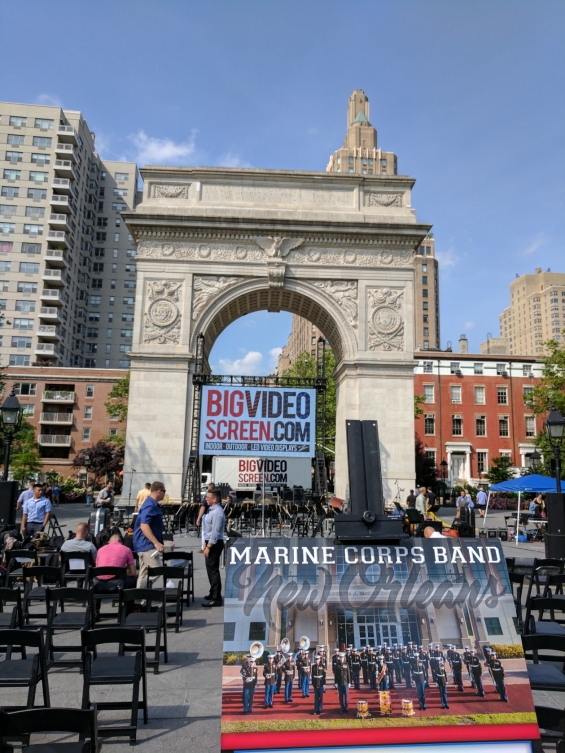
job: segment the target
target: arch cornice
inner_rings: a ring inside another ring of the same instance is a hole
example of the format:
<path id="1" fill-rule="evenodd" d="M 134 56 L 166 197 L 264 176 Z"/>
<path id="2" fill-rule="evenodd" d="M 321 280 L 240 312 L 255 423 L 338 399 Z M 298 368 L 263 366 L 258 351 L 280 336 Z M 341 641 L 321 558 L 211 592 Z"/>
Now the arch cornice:
<path id="1" fill-rule="evenodd" d="M 247 314 L 262 310 L 277 311 L 285 310 L 299 315 L 315 324 L 325 335 L 329 341 L 338 363 L 343 359 L 354 359 L 357 352 L 357 334 L 337 300 L 317 285 L 300 279 L 286 278 L 282 288 L 271 288 L 267 277 L 263 278 L 244 278 L 218 293 L 204 309 L 193 323 L 190 341 L 190 349 L 193 354 L 196 350 L 196 336 L 202 332 L 205 338 L 207 356 L 221 331 L 238 318 Z"/>

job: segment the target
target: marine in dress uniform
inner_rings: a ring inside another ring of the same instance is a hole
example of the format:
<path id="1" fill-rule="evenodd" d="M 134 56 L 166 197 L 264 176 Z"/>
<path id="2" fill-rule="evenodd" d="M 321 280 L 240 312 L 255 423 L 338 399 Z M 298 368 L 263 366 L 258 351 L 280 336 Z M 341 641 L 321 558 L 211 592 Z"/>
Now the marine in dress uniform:
<path id="1" fill-rule="evenodd" d="M 379 684 L 379 689 L 384 691 L 388 689 L 387 666 L 383 654 L 379 654 L 377 657 L 377 676 Z"/>
<path id="2" fill-rule="evenodd" d="M 420 710 L 426 710 L 426 703 L 425 690 L 427 682 L 423 663 L 418 659 L 412 673 L 415 684 L 419 702 Z"/>
<path id="3" fill-rule="evenodd" d="M 273 708 L 273 700 L 277 679 L 277 673 L 275 663 L 274 661 L 275 657 L 273 653 L 269 653 L 268 657 L 263 669 L 263 673 L 265 690 L 265 708 Z"/>
<path id="4" fill-rule="evenodd" d="M 360 655 L 358 649 L 354 649 L 350 656 L 349 660 L 349 664 L 351 672 L 351 681 L 355 689 L 360 690 L 360 680 L 361 664 Z"/>
<path id="5" fill-rule="evenodd" d="M 274 693 L 279 694 L 281 690 L 281 686 L 283 679 L 283 671 L 282 666 L 285 660 L 283 652 L 281 648 L 279 647 L 276 652 L 275 656 L 276 678 L 276 684 Z"/>
<path id="6" fill-rule="evenodd" d="M 240 671 L 240 675 L 243 681 L 243 712 L 245 715 L 253 713 L 253 701 L 257 680 L 258 673 L 254 658 L 249 653 L 245 662 L 244 662 Z"/>
<path id="7" fill-rule="evenodd" d="M 285 654 L 286 660 L 283 666 L 283 672 L 285 687 L 285 702 L 288 703 L 292 702 L 292 695 L 293 683 L 296 673 L 296 665 L 292 655 L 289 653 Z"/>
<path id="8" fill-rule="evenodd" d="M 326 681 L 326 671 L 321 662 L 321 655 L 316 655 L 314 664 L 312 667 L 312 685 L 314 692 L 314 714 L 318 714 L 322 713 L 323 707 L 323 694 Z"/>
<path id="9" fill-rule="evenodd" d="M 308 652 L 304 652 L 304 653 L 301 659 L 301 667 L 302 683 L 301 685 L 302 697 L 310 697 L 310 690 L 311 674 L 312 666 L 310 656 Z"/>
<path id="10" fill-rule="evenodd" d="M 402 659 L 403 675 L 405 683 L 405 688 L 411 688 L 411 669 L 410 656 L 408 651 L 403 651 Z"/>
<path id="11" fill-rule="evenodd" d="M 394 672 L 394 663 L 392 651 L 388 650 L 385 654 L 385 661 L 387 668 L 387 674 L 388 686 L 392 691 L 395 687 Z"/>
<path id="12" fill-rule="evenodd" d="M 492 677 L 497 691 L 502 702 L 508 702 L 504 679 L 504 669 L 500 661 L 497 657 L 496 653 L 493 652 L 492 658 L 491 671 Z"/>
<path id="13" fill-rule="evenodd" d="M 463 692 L 464 691 L 462 675 L 463 667 L 463 663 L 460 655 L 458 651 L 453 651 L 451 659 L 451 663 L 453 679 L 454 684 L 459 692 Z"/>
<path id="14" fill-rule="evenodd" d="M 375 652 L 371 649 L 368 656 L 368 673 L 370 688 L 372 690 L 377 690 L 377 657 Z"/>
<path id="15" fill-rule="evenodd" d="M 482 668 L 479 659 L 474 650 L 471 650 L 471 659 L 469 667 L 470 671 L 473 678 L 473 683 L 476 688 L 478 697 L 485 697 L 485 692 L 482 683 L 481 674 L 482 676 Z"/>
<path id="16" fill-rule="evenodd" d="M 394 668 L 396 679 L 396 683 L 401 684 L 402 682 L 402 659 L 400 649 L 396 643 L 393 647 L 393 658 Z"/>
<path id="17" fill-rule="evenodd" d="M 363 683 L 366 684 L 368 683 L 368 651 L 366 645 L 362 650 L 360 655 L 361 671 L 362 671 Z"/>
<path id="18" fill-rule="evenodd" d="M 337 687 L 340 705 L 340 713 L 344 713 L 348 711 L 349 688 L 351 680 L 349 666 L 346 660 L 346 655 L 343 653 L 339 653 L 339 661 L 336 666 L 336 670 L 335 679 Z"/>
<path id="19" fill-rule="evenodd" d="M 469 647 L 465 646 L 464 649 L 462 658 L 468 673 L 469 678 L 472 687 L 475 687 L 474 677 L 471 671 L 470 666 L 472 655 L 471 651 Z"/>
<path id="20" fill-rule="evenodd" d="M 444 659 L 442 657 L 438 659 L 438 663 L 436 669 L 436 682 L 438 686 L 442 708 L 449 708 L 447 696 L 447 675 L 445 669 L 444 663 Z"/>

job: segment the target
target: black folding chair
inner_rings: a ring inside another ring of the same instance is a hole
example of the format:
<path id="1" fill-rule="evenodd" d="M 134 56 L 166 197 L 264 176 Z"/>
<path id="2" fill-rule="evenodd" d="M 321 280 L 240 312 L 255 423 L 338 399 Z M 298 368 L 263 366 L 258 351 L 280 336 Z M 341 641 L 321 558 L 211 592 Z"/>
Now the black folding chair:
<path id="1" fill-rule="evenodd" d="M 0 687 L 28 687 L 27 708 L 34 708 L 37 685 L 41 682 L 43 691 L 44 707 L 50 707 L 50 701 L 44 643 L 42 630 L 18 629 L 0 630 L 0 652 L 5 653 L 5 660 L 0 662 Z M 11 658 L 14 647 L 19 647 L 21 658 L 17 660 Z M 28 659 L 25 648 L 36 648 L 38 652 Z M 9 707 L 2 703 L 4 708 L 20 709 L 25 707 L 20 706 Z"/>
<path id="2" fill-rule="evenodd" d="M 527 602 L 530 598 L 534 584 L 536 588 L 536 595 L 540 595 L 543 586 L 545 586 L 547 576 L 552 575 L 563 574 L 565 562 L 561 559 L 555 558 L 534 558 L 531 572 L 524 577 L 530 580 L 526 597 Z"/>
<path id="3" fill-rule="evenodd" d="M 540 596 L 531 596 L 526 603 L 526 612 L 524 626 L 524 630 L 525 634 L 559 635 L 565 636 L 565 596 L 544 597 Z M 545 611 L 549 611 L 550 619 L 544 619 L 543 615 Z M 532 612 L 538 611 L 538 619 L 536 620 Z M 561 618 L 556 620 L 555 613 L 561 613 Z"/>
<path id="4" fill-rule="evenodd" d="M 25 753 L 98 753 L 97 710 L 95 704 L 91 709 L 85 710 L 68 708 L 30 709 L 12 712 L 0 711 L 0 753 L 13 753 L 13 747 L 8 743 L 4 742 L 3 738 L 23 738 Z M 79 742 L 75 743 L 66 742 L 48 742 L 29 744 L 29 734 L 64 733 L 70 733 L 79 734 Z M 83 741 L 86 736 L 90 742 Z"/>
<path id="5" fill-rule="evenodd" d="M 83 672 L 84 680 L 83 687 L 82 708 L 87 709 L 90 704 L 90 686 L 132 684 L 132 702 L 118 701 L 105 701 L 97 704 L 99 710 L 114 710 L 131 709 L 131 717 L 129 726 L 104 727 L 100 729 L 100 737 L 129 736 L 131 745 L 135 745 L 139 709 L 143 710 L 143 723 L 148 723 L 145 632 L 143 629 L 112 627 L 81 632 L 81 638 L 83 653 Z M 118 643 L 118 653 L 100 656 L 98 652 L 98 646 Z M 125 652 L 135 652 L 133 656 L 125 656 Z M 140 698 L 140 682 L 142 687 L 142 697 Z"/>
<path id="6" fill-rule="evenodd" d="M 518 620 L 521 627 L 523 628 L 522 611 L 522 597 L 524 582 L 524 574 L 509 571 L 509 579 L 511 584 Z M 514 591 L 514 586 L 517 585 L 516 591 Z"/>
<path id="7" fill-rule="evenodd" d="M 21 593 L 21 589 L 0 588 L 0 628 L 5 629 L 23 628 L 23 614 Z M 15 604 L 10 608 L 9 604 Z"/>
<path id="8" fill-rule="evenodd" d="M 92 565 L 92 554 L 89 552 L 81 552 L 65 551 L 61 550 L 60 554 L 61 558 L 61 566 L 63 570 L 63 576 L 65 584 L 73 581 L 77 582 L 77 586 L 84 586 L 89 580 L 89 569 Z"/>
<path id="9" fill-rule="evenodd" d="M 54 638 L 57 631 L 68 631 L 90 629 L 94 627 L 94 606 L 93 593 L 91 589 L 74 587 L 76 588 L 47 589 L 47 610 L 48 614 L 47 631 L 47 647 L 49 659 L 49 667 L 53 665 L 72 666 L 82 666 L 82 659 L 54 659 L 55 653 L 74 653 L 81 652 L 81 645 L 54 645 Z M 72 612 L 65 609 L 70 605 L 76 607 Z"/>
<path id="10" fill-rule="evenodd" d="M 545 579 L 545 586 L 543 592 L 544 597 L 555 595 L 563 596 L 563 586 L 565 583 L 565 574 L 548 574 Z"/>
<path id="11" fill-rule="evenodd" d="M 50 588 L 60 588 L 64 586 L 63 578 L 63 574 L 60 567 L 45 566 L 39 566 L 25 567 L 22 572 L 24 596 L 23 608 L 25 624 L 29 624 L 30 616 L 35 619 L 42 618 L 47 618 L 47 611 L 30 614 L 30 607 L 33 602 L 39 602 L 46 603 L 46 591 Z M 36 582 L 36 587 L 32 584 Z"/>
<path id="12" fill-rule="evenodd" d="M 171 561 L 178 561 L 183 560 L 185 564 L 182 566 L 186 569 L 187 577 L 185 594 L 186 600 L 186 606 L 190 607 L 190 598 L 192 597 L 193 604 L 195 599 L 194 588 L 194 569 L 193 552 L 176 551 L 174 552 L 166 552 L 162 554 L 164 565 Z"/>
<path id="13" fill-rule="evenodd" d="M 154 651 L 154 660 L 146 660 L 147 666 L 153 667 L 155 674 L 159 673 L 159 663 L 161 650 L 164 654 L 164 662 L 168 663 L 165 589 L 158 589 L 146 588 L 144 589 L 133 589 L 123 590 L 120 594 L 120 622 L 122 627 L 135 628 L 144 628 L 147 632 L 155 631 L 155 646 L 146 646 L 146 652 Z M 128 613 L 128 606 L 135 606 L 139 611 Z M 158 605 L 156 609 L 152 610 L 153 603 Z M 161 648 L 161 636 L 163 636 L 163 648 Z"/>
<path id="14" fill-rule="evenodd" d="M 114 618 L 116 627 L 120 624 L 119 617 L 119 608 L 114 614 L 102 613 L 101 608 L 102 602 L 107 602 L 113 605 L 116 603 L 119 605 L 119 595 L 121 590 L 125 587 L 127 568 L 109 566 L 103 567 L 94 567 L 89 569 L 90 586 L 93 590 L 95 601 L 95 621 L 102 619 L 110 619 Z M 111 579 L 103 579 L 99 576 L 111 576 Z M 104 626 L 109 627 L 109 623 L 106 622 Z"/>
<path id="15" fill-rule="evenodd" d="M 184 582 L 187 577 L 185 568 L 181 567 L 163 566 L 150 569 L 151 578 L 148 581 L 149 588 L 155 587 L 159 582 L 159 578 L 162 578 L 162 586 L 165 590 L 166 614 L 167 620 L 173 618 L 172 624 L 168 621 L 168 625 L 175 628 L 175 632 L 179 632 L 183 616 L 183 602 Z M 178 581 L 176 585 L 167 588 L 167 583 L 169 580 L 174 581 Z"/>
<path id="16" fill-rule="evenodd" d="M 549 635 L 524 635 L 522 641 L 530 684 L 533 690 L 556 691 L 565 691 L 565 636 Z M 551 651 L 551 654 L 539 653 L 543 651 Z M 557 667 L 555 663 L 561 663 L 561 669 Z"/>
<path id="17" fill-rule="evenodd" d="M 35 566 L 39 564 L 37 552 L 34 550 L 26 550 L 28 549 L 16 550 L 13 549 L 5 552 L 7 573 L 6 580 L 6 586 L 11 587 L 13 581 L 22 577 L 24 567 L 31 565 Z"/>
<path id="18" fill-rule="evenodd" d="M 565 753 L 565 710 L 548 707 L 535 706 L 535 711 L 540 732 L 542 742 L 554 742 L 556 745 L 556 753 Z"/>

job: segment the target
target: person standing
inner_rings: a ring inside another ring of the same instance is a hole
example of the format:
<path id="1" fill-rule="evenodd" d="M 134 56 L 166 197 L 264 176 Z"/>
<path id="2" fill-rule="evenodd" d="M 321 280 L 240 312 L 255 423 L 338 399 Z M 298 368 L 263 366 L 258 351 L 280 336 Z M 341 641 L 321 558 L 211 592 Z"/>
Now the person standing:
<path id="1" fill-rule="evenodd" d="M 196 526 L 199 527 L 202 521 L 202 517 L 208 512 L 209 506 L 207 500 L 207 494 L 216 488 L 214 483 L 209 483 L 207 487 L 207 492 L 202 497 L 196 523 Z"/>
<path id="2" fill-rule="evenodd" d="M 358 649 L 354 649 L 350 657 L 349 662 L 351 673 L 352 684 L 356 690 L 360 690 L 360 683 L 361 661 Z"/>
<path id="3" fill-rule="evenodd" d="M 443 708 L 447 709 L 449 708 L 447 696 L 447 677 L 445 669 L 443 656 L 438 661 L 437 667 L 435 673 L 435 679 L 439 689 L 441 703 Z"/>
<path id="4" fill-rule="evenodd" d="M 144 487 L 144 488 L 139 491 L 136 497 L 136 501 L 134 509 L 137 513 L 147 498 L 151 493 L 151 483 L 147 482 Z"/>
<path id="5" fill-rule="evenodd" d="M 249 653 L 246 660 L 242 666 L 240 672 L 243 682 L 243 710 L 244 715 L 251 714 L 253 710 L 253 701 L 257 680 L 258 673 L 254 658 Z"/>
<path id="6" fill-rule="evenodd" d="M 276 685 L 274 693 L 279 694 L 281 690 L 281 686 L 283 679 L 284 655 L 281 647 L 280 646 L 277 648 L 275 664 L 276 668 Z"/>
<path id="7" fill-rule="evenodd" d="M 133 546 L 139 557 L 139 574 L 136 587 L 140 588 L 145 586 L 149 568 L 163 566 L 162 554 L 164 550 L 163 541 L 163 516 L 159 505 L 166 493 L 165 485 L 158 481 L 151 484 L 151 494 L 146 500 L 135 520 L 133 536 Z"/>
<path id="8" fill-rule="evenodd" d="M 427 680 L 424 665 L 417 656 L 416 658 L 416 663 L 413 669 L 413 677 L 416 687 L 420 710 L 426 710 L 426 702 L 425 691 Z"/>
<path id="9" fill-rule="evenodd" d="M 428 486 L 425 495 L 427 499 L 427 505 L 428 509 L 430 509 L 434 507 L 437 496 L 433 491 L 431 487 Z"/>
<path id="10" fill-rule="evenodd" d="M 407 497 L 406 502 L 408 508 L 415 508 L 416 496 L 413 489 L 410 489 L 410 493 Z"/>
<path id="11" fill-rule="evenodd" d="M 464 692 L 462 673 L 463 665 L 461 657 L 458 651 L 454 651 L 451 657 L 451 664 L 454 684 L 459 692 Z"/>
<path id="12" fill-rule="evenodd" d="M 88 484 L 86 485 L 85 496 L 85 500 L 86 506 L 90 506 L 92 502 L 93 494 L 93 489 L 92 485 Z"/>
<path id="13" fill-rule="evenodd" d="M 427 499 L 425 495 L 425 487 L 420 487 L 418 496 L 415 502 L 415 509 L 423 516 L 425 516 L 427 509 Z"/>
<path id="14" fill-rule="evenodd" d="M 285 656 L 286 660 L 283 666 L 283 672 L 285 687 L 285 703 L 292 703 L 292 696 L 293 684 L 296 672 L 296 665 L 291 653 L 286 653 Z"/>
<path id="15" fill-rule="evenodd" d="M 477 691 L 477 695 L 480 697 L 484 697 L 485 695 L 481 677 L 482 673 L 482 668 L 479 659 L 474 650 L 471 650 L 471 658 L 469 668 L 473 678 L 473 683 Z"/>
<path id="16" fill-rule="evenodd" d="M 323 709 L 323 694 L 326 681 L 326 672 L 321 663 L 321 657 L 319 653 L 315 657 L 315 662 L 312 668 L 312 684 L 314 691 L 314 714 L 321 714 Z"/>
<path id="17" fill-rule="evenodd" d="M 339 655 L 339 661 L 336 666 L 335 681 L 337 687 L 340 706 L 340 713 L 344 713 L 348 712 L 349 689 L 351 680 L 349 665 L 347 663 L 345 653 L 341 652 Z"/>
<path id="18" fill-rule="evenodd" d="M 28 484 L 28 489 L 24 490 L 19 496 L 17 501 L 16 510 L 21 510 L 23 503 L 29 499 L 33 498 L 34 494 L 33 490 L 34 486 L 34 482 L 30 481 Z"/>
<path id="19" fill-rule="evenodd" d="M 368 674 L 370 689 L 375 691 L 377 688 L 377 659 L 376 652 L 370 647 L 368 657 Z"/>
<path id="20" fill-rule="evenodd" d="M 32 536 L 36 533 L 45 529 L 49 520 L 51 511 L 51 502 L 43 495 L 43 485 L 36 483 L 33 487 L 33 497 L 27 499 L 23 504 L 22 511 L 21 530 L 22 534 L 26 534 Z"/>
<path id="21" fill-rule="evenodd" d="M 311 672 L 312 668 L 311 659 L 307 650 L 303 655 L 301 659 L 301 675 L 302 679 L 301 684 L 302 697 L 310 697 L 310 692 Z"/>
<path id="22" fill-rule="evenodd" d="M 220 561 L 224 546 L 225 515 L 220 503 L 220 492 L 217 488 L 207 492 L 207 502 L 209 509 L 202 522 L 202 548 L 206 562 L 206 568 L 210 586 L 209 598 L 202 603 L 202 607 L 214 607 L 223 605 L 221 590 Z"/>
<path id="23" fill-rule="evenodd" d="M 103 489 L 101 489 L 97 497 L 96 504 L 97 507 L 103 507 L 109 509 L 111 514 L 113 514 L 114 508 L 114 495 L 113 486 L 112 482 L 108 481 Z"/>
<path id="24" fill-rule="evenodd" d="M 487 495 L 483 489 L 480 489 L 476 497 L 476 504 L 479 511 L 480 517 L 484 517 L 486 508 L 487 500 Z"/>
<path id="25" fill-rule="evenodd" d="M 504 679 L 504 669 L 495 652 L 493 652 L 491 659 L 492 659 L 490 667 L 493 680 L 497 691 L 502 702 L 508 702 Z"/>
<path id="26" fill-rule="evenodd" d="M 60 486 L 57 480 L 55 483 L 53 483 L 51 487 L 52 497 L 52 501 L 55 506 L 59 506 L 60 496 Z"/>
<path id="27" fill-rule="evenodd" d="M 263 672 L 265 691 L 265 708 L 273 708 L 273 698 L 276 685 L 277 682 L 276 669 L 274 661 L 275 656 L 271 651 L 268 655 L 267 661 L 264 666 Z"/>
<path id="28" fill-rule="evenodd" d="M 361 651 L 360 660 L 363 679 L 363 684 L 368 684 L 368 651 L 367 646 L 364 646 Z"/>

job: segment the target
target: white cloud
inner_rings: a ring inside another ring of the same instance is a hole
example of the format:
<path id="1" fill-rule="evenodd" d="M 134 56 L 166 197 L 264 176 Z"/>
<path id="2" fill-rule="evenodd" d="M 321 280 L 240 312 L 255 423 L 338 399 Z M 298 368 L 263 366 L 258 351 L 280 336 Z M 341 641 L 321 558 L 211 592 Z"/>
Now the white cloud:
<path id="1" fill-rule="evenodd" d="M 451 247 L 444 251 L 436 251 L 435 255 L 439 263 L 444 269 L 455 266 L 459 260 L 454 248 Z"/>
<path id="2" fill-rule="evenodd" d="M 260 352 L 254 351 L 249 351 L 244 357 L 235 360 L 225 359 L 219 359 L 219 364 L 221 368 L 221 373 L 236 375 L 247 375 L 249 376 L 258 375 L 261 370 L 261 364 L 263 360 L 263 356 Z"/>
<path id="3" fill-rule="evenodd" d="M 465 322 L 464 327 L 465 330 L 470 330 L 474 328 L 475 326 L 475 322 L 471 321 L 467 321 L 469 322 Z"/>
<path id="4" fill-rule="evenodd" d="M 237 154 L 232 152 L 229 152 L 217 160 L 217 165 L 221 167 L 238 167 L 247 168 L 251 167 L 251 164 L 245 161 Z"/>
<path id="5" fill-rule="evenodd" d="M 524 258 L 530 256 L 540 249 L 547 241 L 547 240 L 543 233 L 540 233 L 534 240 L 523 249 L 521 254 Z"/>
<path id="6" fill-rule="evenodd" d="M 282 351 L 282 347 L 274 347 L 269 352 L 270 360 L 269 364 L 269 368 L 271 372 L 275 370 L 277 366 L 278 362 L 278 358 Z"/>
<path id="7" fill-rule="evenodd" d="M 106 136 L 98 130 L 95 134 L 95 148 L 97 153 L 104 159 L 109 159 L 111 154 L 110 138 Z"/>
<path id="8" fill-rule="evenodd" d="M 61 99 L 58 95 L 45 92 L 38 95 L 36 100 L 37 104 L 53 106 L 62 107 L 62 103 Z"/>
<path id="9" fill-rule="evenodd" d="M 189 140 L 184 142 L 176 142 L 169 138 L 160 139 L 148 136 L 142 129 L 135 134 L 129 136 L 130 141 L 132 142 L 136 149 L 135 161 L 140 165 L 154 164 L 154 165 L 177 164 L 184 164 L 194 159 L 197 152 L 195 142 L 195 136 L 194 131 L 191 135 Z"/>

